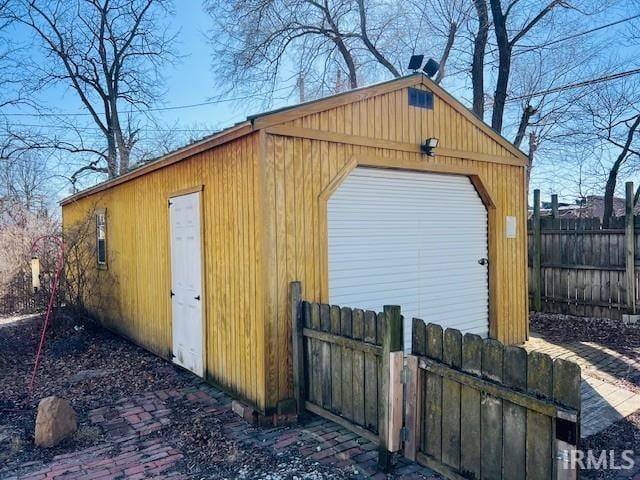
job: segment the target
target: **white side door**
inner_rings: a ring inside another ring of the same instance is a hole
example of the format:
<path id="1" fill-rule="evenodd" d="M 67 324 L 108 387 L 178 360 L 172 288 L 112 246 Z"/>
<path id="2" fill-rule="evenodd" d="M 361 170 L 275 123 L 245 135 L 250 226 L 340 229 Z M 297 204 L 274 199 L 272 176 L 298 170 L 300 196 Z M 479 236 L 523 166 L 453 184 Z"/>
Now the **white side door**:
<path id="1" fill-rule="evenodd" d="M 487 233 L 487 211 L 469 178 L 464 176 L 366 168 L 356 168 L 335 191 L 328 202 L 329 299 L 332 304 L 380 311 L 385 304 L 400 305 L 405 318 L 404 329 L 405 349 L 411 346 L 411 318 L 415 318 L 487 337 L 489 331 L 488 312 L 488 267 L 484 259 L 488 256 Z"/>
<path id="2" fill-rule="evenodd" d="M 203 347 L 203 310 L 201 232 L 200 193 L 196 192 L 170 198 L 171 260 L 172 335 L 174 362 L 200 376 L 204 376 Z"/>

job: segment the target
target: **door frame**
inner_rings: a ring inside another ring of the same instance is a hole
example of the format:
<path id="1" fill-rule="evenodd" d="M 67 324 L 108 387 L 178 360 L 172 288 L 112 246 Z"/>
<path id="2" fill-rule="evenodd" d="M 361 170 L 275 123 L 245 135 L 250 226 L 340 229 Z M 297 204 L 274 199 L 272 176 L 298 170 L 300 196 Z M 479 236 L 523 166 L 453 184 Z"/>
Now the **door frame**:
<path id="1" fill-rule="evenodd" d="M 495 259 L 497 258 L 497 246 L 496 235 L 499 230 L 496 207 L 488 188 L 483 174 L 476 169 L 465 166 L 443 165 L 435 164 L 423 158 L 418 161 L 394 157 L 366 156 L 354 155 L 340 170 L 326 188 L 320 192 L 318 199 L 319 225 L 321 242 L 320 248 L 321 287 L 320 298 L 321 303 L 330 303 L 328 279 L 329 275 L 328 234 L 328 202 L 333 193 L 339 188 L 353 170 L 358 167 L 364 167 L 384 169 L 465 176 L 469 178 L 487 211 L 487 245 L 489 261 L 488 270 L 488 312 L 489 338 L 497 338 L 496 294 L 497 290 L 497 267 Z"/>
<path id="2" fill-rule="evenodd" d="M 196 193 L 198 194 L 200 229 L 200 240 L 201 286 L 201 314 L 202 336 L 202 363 L 203 369 L 201 378 L 205 379 L 208 375 L 207 360 L 208 343 L 207 338 L 206 312 L 207 300 L 206 302 L 207 294 L 205 268 L 206 264 L 205 257 L 206 251 L 205 246 L 204 201 L 203 203 L 204 189 L 204 185 L 202 184 L 196 186 L 177 190 L 168 193 L 165 198 L 167 207 L 168 254 L 167 259 L 169 276 L 168 277 L 169 307 L 168 305 L 170 355 L 172 364 L 182 367 L 173 361 L 174 356 L 173 347 L 173 313 L 172 300 L 170 294 L 172 287 L 172 270 L 171 266 L 172 262 L 171 239 L 171 220 L 168 202 L 173 198 Z"/>

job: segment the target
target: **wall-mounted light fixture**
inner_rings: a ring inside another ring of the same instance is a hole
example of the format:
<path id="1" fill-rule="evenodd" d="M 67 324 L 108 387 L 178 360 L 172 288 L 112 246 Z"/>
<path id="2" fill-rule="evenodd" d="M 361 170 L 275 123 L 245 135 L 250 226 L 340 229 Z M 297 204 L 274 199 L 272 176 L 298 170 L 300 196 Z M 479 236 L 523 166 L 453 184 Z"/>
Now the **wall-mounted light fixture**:
<path id="1" fill-rule="evenodd" d="M 429 156 L 434 156 L 433 150 L 438 146 L 439 140 L 439 139 L 433 137 L 425 140 L 425 144 L 421 145 L 421 149 L 423 153 Z"/>

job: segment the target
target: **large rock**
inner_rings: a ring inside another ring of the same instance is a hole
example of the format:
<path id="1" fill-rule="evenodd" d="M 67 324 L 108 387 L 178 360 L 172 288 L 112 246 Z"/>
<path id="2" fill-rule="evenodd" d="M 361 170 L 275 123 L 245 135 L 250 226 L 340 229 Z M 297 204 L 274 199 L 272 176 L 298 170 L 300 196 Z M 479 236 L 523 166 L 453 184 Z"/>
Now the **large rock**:
<path id="1" fill-rule="evenodd" d="M 35 444 L 38 446 L 48 448 L 55 446 L 68 436 L 76 431 L 77 425 L 76 414 L 69 402 L 65 399 L 54 396 L 50 396 L 41 400 L 38 406 L 35 431 Z"/>

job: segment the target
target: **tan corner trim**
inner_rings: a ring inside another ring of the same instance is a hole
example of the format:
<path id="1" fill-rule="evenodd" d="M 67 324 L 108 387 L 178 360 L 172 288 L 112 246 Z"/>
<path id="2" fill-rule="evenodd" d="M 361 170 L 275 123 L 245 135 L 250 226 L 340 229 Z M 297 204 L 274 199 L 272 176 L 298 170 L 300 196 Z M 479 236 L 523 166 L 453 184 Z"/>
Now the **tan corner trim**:
<path id="1" fill-rule="evenodd" d="M 320 130 L 282 125 L 277 125 L 265 129 L 268 134 L 283 136 L 302 138 L 353 145 L 422 154 L 420 145 L 346 134 L 322 131 Z M 520 158 L 496 156 L 487 154 L 438 147 L 434 151 L 434 156 L 441 156 L 516 166 L 524 166 L 525 164 Z"/>
<path id="2" fill-rule="evenodd" d="M 253 128 L 250 122 L 243 122 L 243 123 L 223 131 L 218 134 L 182 148 L 163 157 L 113 179 L 102 183 L 66 198 L 61 201 L 59 205 L 64 206 L 71 202 L 79 199 L 111 188 L 152 172 L 166 167 L 202 152 L 231 141 L 248 134 L 252 132 Z"/>
<path id="3" fill-rule="evenodd" d="M 255 129 L 263 129 L 277 124 L 294 120 L 304 116 L 374 97 L 389 92 L 401 89 L 410 86 L 422 84 L 421 75 L 410 75 L 406 77 L 395 79 L 375 85 L 367 86 L 340 94 L 302 104 L 282 111 L 264 115 L 258 117 L 253 120 Z"/>
<path id="4" fill-rule="evenodd" d="M 273 354 L 269 348 L 273 331 L 268 322 L 273 322 L 273 318 L 270 318 L 271 304 L 267 305 L 268 302 L 273 302 L 274 263 L 274 258 L 276 251 L 273 239 L 273 231 L 274 213 L 270 207 L 268 196 L 272 193 L 269 189 L 271 185 L 268 181 L 267 163 L 269 159 L 268 144 L 268 136 L 264 130 L 258 130 L 256 161 L 254 177 L 256 189 L 255 196 L 257 200 L 256 209 L 256 229 L 255 233 L 258 244 L 259 262 L 256 278 L 259 283 L 256 287 L 261 297 L 257 303 L 257 337 L 262 342 L 256 355 L 258 359 L 258 368 L 263 370 L 256 374 L 258 380 L 257 387 L 258 404 L 263 410 L 270 406 L 270 389 L 276 387 L 269 384 L 270 370 L 275 367 L 270 362 L 269 354 Z"/>
<path id="5" fill-rule="evenodd" d="M 167 198 L 171 198 L 186 195 L 188 194 L 201 192 L 205 189 L 203 184 L 192 187 L 190 187 L 171 192 L 167 194 Z"/>

